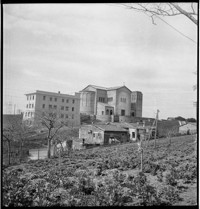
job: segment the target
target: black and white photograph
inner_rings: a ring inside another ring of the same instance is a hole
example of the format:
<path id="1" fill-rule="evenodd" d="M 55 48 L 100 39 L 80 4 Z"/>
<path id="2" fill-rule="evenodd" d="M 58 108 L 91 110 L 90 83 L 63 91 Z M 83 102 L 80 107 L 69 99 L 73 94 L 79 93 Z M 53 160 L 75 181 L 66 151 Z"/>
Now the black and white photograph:
<path id="1" fill-rule="evenodd" d="M 110 206 L 199 206 L 198 195 L 198 90 L 198 18 L 199 4 L 194 2 L 113 3 L 2 3 L 2 96 L 2 132 L 1 136 L 2 192 L 1 202 L 3 207 L 31 207 Z"/>

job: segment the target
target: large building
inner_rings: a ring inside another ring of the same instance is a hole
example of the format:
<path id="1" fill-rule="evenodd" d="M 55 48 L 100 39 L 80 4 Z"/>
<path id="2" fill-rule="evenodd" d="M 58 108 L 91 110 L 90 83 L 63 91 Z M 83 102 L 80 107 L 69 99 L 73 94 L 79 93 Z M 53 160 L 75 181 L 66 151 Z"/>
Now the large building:
<path id="1" fill-rule="evenodd" d="M 101 87 L 93 85 L 89 85 L 83 89 L 80 93 L 80 113 L 89 114 L 87 115 L 108 116 L 112 115 L 121 116 L 125 116 L 142 117 L 142 93 L 138 91 L 132 91 L 125 86 L 113 87 L 109 88 Z"/>
<path id="2" fill-rule="evenodd" d="M 27 120 L 27 124 L 32 124 L 37 121 L 38 118 L 44 114 L 51 114 L 52 112 L 56 113 L 57 117 L 64 121 L 68 123 L 69 126 L 76 126 L 80 125 L 80 95 L 79 93 L 75 93 L 75 95 L 61 94 L 60 92 L 56 93 L 49 92 L 43 91 L 39 91 L 37 90 L 36 92 L 25 94 L 27 98 L 26 107 L 26 109 L 24 113 L 23 120 Z"/>

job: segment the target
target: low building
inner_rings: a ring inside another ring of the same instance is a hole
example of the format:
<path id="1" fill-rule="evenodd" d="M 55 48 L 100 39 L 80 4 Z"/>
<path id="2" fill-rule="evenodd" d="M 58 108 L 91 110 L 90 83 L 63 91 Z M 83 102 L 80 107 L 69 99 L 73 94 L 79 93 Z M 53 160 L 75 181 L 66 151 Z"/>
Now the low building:
<path id="1" fill-rule="evenodd" d="M 186 123 L 188 124 L 181 125 L 179 128 L 179 133 L 182 134 L 193 134 L 197 133 L 197 128 L 196 123 Z"/>
<path id="2" fill-rule="evenodd" d="M 115 125 L 107 124 L 98 124 L 94 125 L 87 125 L 80 127 L 79 132 L 79 138 L 84 140 L 86 144 L 101 144 L 101 145 L 105 144 L 109 144 L 109 140 L 110 138 L 114 139 L 114 138 L 121 142 L 121 143 L 129 141 L 129 134 L 127 130 L 123 128 L 121 128 Z"/>
<path id="3" fill-rule="evenodd" d="M 57 93 L 42 91 L 37 90 L 36 92 L 25 94 L 27 98 L 26 107 L 26 108 L 23 119 L 24 120 L 30 125 L 37 123 L 39 117 L 40 117 L 45 114 L 52 114 L 52 111 L 55 115 L 56 113 L 57 118 L 62 120 L 68 123 L 69 126 L 79 126 L 80 124 L 80 95 L 79 93 L 75 93 L 75 95 L 62 94 L 59 92 Z"/>

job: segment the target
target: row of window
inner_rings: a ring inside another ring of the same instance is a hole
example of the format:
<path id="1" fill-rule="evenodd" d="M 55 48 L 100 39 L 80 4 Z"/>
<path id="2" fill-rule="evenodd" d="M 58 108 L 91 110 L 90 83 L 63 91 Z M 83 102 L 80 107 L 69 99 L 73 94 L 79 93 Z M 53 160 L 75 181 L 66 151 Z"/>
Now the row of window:
<path id="1" fill-rule="evenodd" d="M 99 102 L 103 102 L 104 103 L 105 102 L 105 98 L 103 97 L 99 97 Z"/>
<path id="2" fill-rule="evenodd" d="M 34 104 L 28 104 L 27 103 L 26 108 L 34 108 Z"/>
<path id="3" fill-rule="evenodd" d="M 49 101 L 53 101 L 53 98 L 51 97 L 49 97 Z M 65 100 L 63 97 L 61 100 L 64 104 Z M 75 102 L 75 100 L 73 98 L 72 101 L 73 105 Z M 46 100 L 46 96 L 43 96 L 43 100 Z M 57 98 L 55 96 L 54 101 L 57 102 Z M 66 99 L 66 103 L 69 103 L 69 99 Z"/>
<path id="4" fill-rule="evenodd" d="M 121 102 L 127 103 L 126 102 L 126 98 L 121 98 Z"/>
<path id="5" fill-rule="evenodd" d="M 27 100 L 34 100 L 34 95 L 29 95 L 28 97 L 27 95 Z"/>
<path id="6" fill-rule="evenodd" d="M 66 107 L 62 106 L 59 108 L 62 110 L 69 111 L 69 107 L 67 105 Z M 57 109 L 57 105 L 49 105 L 49 109 Z M 43 110 L 45 108 L 45 104 L 43 104 L 42 106 Z M 76 108 L 72 107 L 72 111 L 74 111 L 74 109 Z"/>
<path id="7" fill-rule="evenodd" d="M 25 115 L 27 117 L 33 117 L 34 116 L 34 112 L 26 112 Z"/>
<path id="8" fill-rule="evenodd" d="M 60 114 L 59 117 L 63 119 L 65 118 L 68 119 L 69 117 L 69 115 L 67 114 Z M 55 113 L 49 113 L 49 117 L 53 117 L 51 116 L 57 117 L 57 114 Z M 72 114 L 71 118 L 74 119 L 74 115 Z"/>

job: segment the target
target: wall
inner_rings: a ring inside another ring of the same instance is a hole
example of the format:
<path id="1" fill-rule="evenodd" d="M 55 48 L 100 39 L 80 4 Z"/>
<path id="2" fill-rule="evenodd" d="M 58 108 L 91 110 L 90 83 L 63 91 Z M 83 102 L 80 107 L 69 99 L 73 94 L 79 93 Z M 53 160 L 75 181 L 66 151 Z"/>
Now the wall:
<path id="1" fill-rule="evenodd" d="M 80 113 L 90 114 L 94 114 L 95 106 L 95 92 L 89 91 L 85 91 L 87 92 L 81 92 L 80 97 Z"/>
<path id="2" fill-rule="evenodd" d="M 108 104 L 114 107 L 114 115 L 116 115 L 117 114 L 116 109 L 117 98 L 116 95 L 116 90 L 108 90 L 107 93 L 107 98 L 111 98 L 112 96 L 113 100 L 112 101 L 108 101 Z"/>
<path id="3" fill-rule="evenodd" d="M 108 106 L 104 103 L 97 102 L 97 115 L 102 115 L 102 111 L 103 111 L 103 115 L 106 115 L 107 111 L 106 113 L 107 109 L 109 111 L 109 115 L 110 115 L 110 111 L 112 110 L 112 114 L 114 114 L 114 107 L 112 107 Z"/>
<path id="4" fill-rule="evenodd" d="M 134 108 L 134 110 L 133 110 L 135 114 L 134 116 L 137 117 L 142 117 L 142 109 L 143 97 L 142 92 L 136 91 L 135 91 L 131 93 L 131 103 L 133 104 Z"/>
<path id="5" fill-rule="evenodd" d="M 130 116 L 131 100 L 131 93 L 127 88 L 123 87 L 119 89 L 117 89 L 117 100 L 116 113 L 117 115 L 121 115 L 121 110 L 124 109 L 125 111 L 125 116 Z M 122 98 L 126 98 L 126 102 L 122 102 L 121 99 Z"/>
<path id="6" fill-rule="evenodd" d="M 103 144 L 104 140 L 104 132 L 98 128 L 94 127 L 96 126 L 89 125 L 87 126 L 83 126 L 79 128 L 79 139 L 83 139 L 83 138 L 85 139 L 85 143 L 91 144 L 98 143 Z M 93 137 L 93 133 L 95 133 L 95 137 Z M 100 136 L 98 136 L 98 133 L 100 133 Z"/>
<path id="7" fill-rule="evenodd" d="M 104 122 L 111 122 L 111 116 L 109 115 L 96 115 L 96 119 Z"/>

